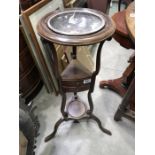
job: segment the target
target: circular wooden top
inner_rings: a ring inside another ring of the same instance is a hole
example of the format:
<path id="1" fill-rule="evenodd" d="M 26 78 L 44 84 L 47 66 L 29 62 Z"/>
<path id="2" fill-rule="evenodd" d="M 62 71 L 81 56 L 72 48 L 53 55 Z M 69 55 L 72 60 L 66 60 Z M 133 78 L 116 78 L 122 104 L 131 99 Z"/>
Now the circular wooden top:
<path id="1" fill-rule="evenodd" d="M 130 34 L 132 40 L 135 41 L 135 2 L 131 2 L 133 3 L 129 3 L 131 4 L 127 7 L 125 17 L 126 22 L 128 30 L 129 30 L 129 34 Z"/>
<path id="2" fill-rule="evenodd" d="M 45 39 L 46 39 L 54 43 L 66 45 L 87 45 L 97 43 L 108 38 L 113 35 L 113 34 L 115 31 L 115 25 L 111 18 L 103 13 L 99 11 L 90 9 L 82 8 L 70 8 L 67 10 L 84 10 L 84 11 L 88 10 L 99 14 L 103 17 L 105 21 L 105 25 L 104 28 L 99 31 L 98 32 L 86 35 L 75 35 L 69 36 L 71 35 L 65 35 L 57 33 L 49 29 L 47 22 L 52 15 L 56 14 L 61 11 L 59 10 L 57 10 L 53 12 L 51 12 L 44 16 L 39 22 L 37 26 L 37 30 L 39 35 Z"/>

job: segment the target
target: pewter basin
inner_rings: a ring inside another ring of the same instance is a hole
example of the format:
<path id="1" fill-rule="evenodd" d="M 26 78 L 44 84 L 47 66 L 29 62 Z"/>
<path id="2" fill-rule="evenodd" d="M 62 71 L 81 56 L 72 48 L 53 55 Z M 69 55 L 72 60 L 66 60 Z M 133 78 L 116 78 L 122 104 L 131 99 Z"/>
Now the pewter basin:
<path id="1" fill-rule="evenodd" d="M 93 33 L 98 31 L 102 29 L 105 25 L 105 21 L 103 17 L 101 15 L 86 9 L 81 10 L 75 9 L 77 10 L 67 10 L 60 12 L 59 12 L 51 17 L 48 21 L 47 24 L 50 29 L 58 33 L 68 35 L 84 35 Z"/>
<path id="2" fill-rule="evenodd" d="M 71 117 L 76 118 L 80 118 L 86 114 L 86 107 L 85 103 L 82 102 L 78 100 L 73 100 L 75 101 L 71 101 L 67 107 L 67 112 L 70 116 Z"/>

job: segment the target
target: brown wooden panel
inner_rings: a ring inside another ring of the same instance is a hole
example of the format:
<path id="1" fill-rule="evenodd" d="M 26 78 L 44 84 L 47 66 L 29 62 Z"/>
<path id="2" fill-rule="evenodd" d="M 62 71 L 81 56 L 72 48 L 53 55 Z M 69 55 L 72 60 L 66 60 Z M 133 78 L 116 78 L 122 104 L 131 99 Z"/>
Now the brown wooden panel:
<path id="1" fill-rule="evenodd" d="M 25 76 L 24 77 L 23 79 L 19 81 L 20 91 L 20 92 L 24 93 L 25 96 L 27 96 L 27 94 L 30 94 L 36 86 L 38 83 L 39 85 L 40 79 L 40 77 L 38 71 L 36 67 L 34 67 L 30 73 Z"/>
<path id="2" fill-rule="evenodd" d="M 26 47 L 22 50 L 21 54 L 22 52 L 22 55 L 20 55 L 19 64 L 19 70 L 20 78 L 21 78 L 28 72 L 30 71 L 28 70 L 32 70 L 32 69 L 35 65 L 33 60 L 29 52 L 29 51 L 28 47 Z"/>
<path id="3" fill-rule="evenodd" d="M 36 89 L 40 88 L 42 87 L 39 87 L 41 80 L 40 74 L 39 73 L 36 67 L 32 57 L 30 53 L 30 49 L 28 47 L 26 42 L 22 31 L 22 27 L 20 27 L 19 32 L 19 91 L 25 99 L 35 92 L 37 93 Z"/>
<path id="4" fill-rule="evenodd" d="M 22 11 L 23 9 L 23 11 L 27 9 L 36 3 L 40 1 L 41 0 L 19 0 L 20 5 L 21 9 Z"/>

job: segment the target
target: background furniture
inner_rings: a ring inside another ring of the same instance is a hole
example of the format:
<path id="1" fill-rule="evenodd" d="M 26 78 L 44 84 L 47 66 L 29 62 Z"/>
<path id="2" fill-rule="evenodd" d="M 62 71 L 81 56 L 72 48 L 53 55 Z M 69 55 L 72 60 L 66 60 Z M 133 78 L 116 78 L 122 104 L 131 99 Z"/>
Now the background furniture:
<path id="1" fill-rule="evenodd" d="M 119 106 L 116 113 L 115 114 L 114 118 L 117 122 L 118 121 L 122 118 L 120 117 L 125 117 L 130 119 L 133 120 L 135 119 L 135 74 L 134 76 L 135 69 L 135 65 L 134 54 L 130 64 L 128 68 L 132 71 L 132 74 L 129 75 L 132 76 L 130 80 L 129 87 L 123 98 L 122 102 Z M 135 42 L 135 19 L 134 15 L 135 11 L 135 4 L 133 1 L 128 7 L 126 10 L 125 18 L 128 30 L 132 40 Z M 132 64 L 132 67 L 129 67 L 131 66 Z"/>
<path id="2" fill-rule="evenodd" d="M 54 129 L 54 130 L 50 135 L 45 138 L 45 142 L 46 142 L 53 138 L 55 135 L 59 126 L 62 122 L 72 120 L 75 122 L 79 122 L 79 120 L 84 119 L 91 119 L 95 120 L 98 124 L 99 128 L 104 132 L 110 135 L 112 135 L 110 131 L 102 127 L 100 120 L 93 114 L 93 103 L 92 99 L 91 94 L 94 90 L 94 88 L 96 76 L 98 74 L 100 66 L 100 57 L 102 46 L 105 40 L 107 40 L 111 37 L 115 30 L 115 28 L 112 21 L 109 17 L 102 13 L 95 10 L 91 10 L 87 9 L 93 13 L 96 13 L 102 16 L 106 21 L 105 27 L 99 31 L 95 33 L 84 35 L 66 35 L 49 30 L 48 26 L 47 25 L 47 21 L 52 17 L 58 13 L 58 11 L 53 12 L 48 14 L 42 18 L 38 24 L 37 29 L 42 41 L 44 46 L 52 60 L 55 64 L 55 74 L 59 82 L 59 87 L 62 98 L 61 110 L 62 116 L 56 123 Z M 77 46 L 86 46 L 86 45 L 98 43 L 99 42 L 100 42 L 99 47 L 97 52 L 96 63 L 96 70 L 92 72 L 91 72 L 85 67 L 77 60 Z M 54 46 L 53 43 L 68 45 L 72 46 L 72 60 L 65 70 L 60 74 L 57 63 L 58 64 L 56 55 L 56 51 Z M 67 92 L 71 92 L 74 94 L 73 99 L 74 101 L 80 103 L 77 105 L 85 105 L 81 102 L 79 102 L 79 98 L 76 94 L 81 91 L 86 91 L 84 90 L 88 90 L 88 100 L 89 106 L 88 110 L 85 106 L 81 106 L 84 107 L 79 109 L 81 110 L 85 109 L 83 114 L 77 117 L 71 115 L 71 112 L 75 110 L 71 108 L 70 107 L 71 103 L 73 103 L 73 101 L 70 102 L 66 108 L 66 94 Z M 75 11 L 81 10 L 83 9 L 69 9 Z"/>
<path id="3" fill-rule="evenodd" d="M 116 30 L 114 35 L 113 36 L 114 39 L 122 46 L 128 49 L 134 49 L 134 45 L 129 35 L 129 32 L 126 25 L 125 16 L 126 10 L 124 10 L 119 12 L 118 12 L 113 15 L 112 18 L 114 21 L 116 25 Z"/>
<path id="4" fill-rule="evenodd" d="M 129 65 L 120 78 L 112 80 L 105 81 L 101 81 L 100 83 L 100 87 L 104 89 L 106 85 L 109 89 L 111 89 L 123 97 L 123 100 L 118 109 L 114 117 L 115 120 L 117 121 L 121 119 L 121 117 L 125 117 L 134 120 L 135 116 L 135 77 L 135 56 L 134 54 L 130 57 L 129 62 L 130 63 Z M 135 4 L 136 3 L 132 2 L 125 11 L 124 20 L 127 27 L 126 27 L 129 34 L 129 37 L 131 37 L 131 40 L 134 44 L 135 40 L 135 20 L 134 16 L 135 8 Z"/>
<path id="5" fill-rule="evenodd" d="M 57 95 L 59 91 L 58 88 L 57 84 L 57 80 L 55 77 L 51 66 L 50 59 L 47 55 L 45 50 L 44 49 L 36 30 L 36 26 L 39 19 L 47 13 L 53 11 L 57 9 L 61 9 L 62 10 L 64 9 L 63 2 L 62 0 L 42 0 L 35 4 L 31 7 L 21 12 L 20 17 L 20 21 L 22 25 L 27 38 L 29 44 L 31 49 L 30 51 L 34 61 L 40 73 L 42 79 L 44 83 L 46 89 L 49 93 L 53 93 L 53 92 Z M 57 49 L 58 53 L 61 49 L 61 48 L 60 45 Z"/>
<path id="6" fill-rule="evenodd" d="M 134 120 L 135 103 L 134 88 L 133 80 L 135 75 L 135 56 L 134 54 L 130 57 L 129 62 L 130 63 L 129 65 L 120 78 L 112 80 L 104 81 L 104 80 L 99 82 L 101 83 L 99 84 L 100 88 L 108 88 L 114 91 L 123 97 L 124 97 L 123 101 L 115 115 L 115 120 L 120 120 L 120 117 L 123 116 L 130 118 L 133 120 Z M 128 7 L 127 9 L 123 11 L 123 15 L 120 20 L 117 15 L 120 13 L 122 14 L 122 12 L 119 12 L 113 16 L 113 19 L 115 19 L 115 21 L 123 20 L 124 25 L 126 25 L 124 30 L 127 31 L 128 31 L 128 37 L 130 37 L 133 44 L 134 44 L 135 40 L 135 19 L 136 18 L 132 17 L 134 12 L 135 12 L 135 4 L 133 1 Z M 132 112 L 129 113 L 125 111 L 127 107 L 127 106 L 131 106 L 129 108 Z M 117 32 L 116 33 L 118 32 L 118 28 L 122 28 L 118 26 L 119 22 L 117 22 L 116 25 Z M 129 91 L 128 92 L 129 87 L 131 87 Z M 132 81 L 132 86 L 130 86 L 131 84 Z M 129 98 L 130 96 L 130 100 Z M 117 19 L 119 20 L 116 20 Z"/>
<path id="7" fill-rule="evenodd" d="M 123 98 L 123 99 L 116 112 L 114 118 L 115 121 L 120 121 L 122 117 L 125 117 L 134 121 L 135 119 L 135 79 L 134 77 L 128 89 Z"/>
<path id="8" fill-rule="evenodd" d="M 86 7 L 86 4 L 87 0 L 64 0 L 64 5 L 66 8 L 75 7 Z"/>
<path id="9" fill-rule="evenodd" d="M 125 8 L 127 8 L 127 7 L 130 3 L 134 1 L 135 0 L 119 0 L 118 5 L 118 11 L 122 10 L 121 9 L 121 5 L 122 3 L 125 4 Z"/>
<path id="10" fill-rule="evenodd" d="M 35 97 L 42 87 L 43 83 L 41 77 L 33 59 L 30 50 L 31 50 L 28 43 L 23 27 L 20 22 L 19 29 L 19 92 L 23 98 L 25 98 L 26 103 L 27 103 Z M 39 1 L 40 0 L 33 1 L 35 0 L 20 0 L 19 5 L 20 3 L 20 10 L 19 10 L 21 13 L 21 9 L 24 10 L 28 9 L 30 7 Z"/>
<path id="11" fill-rule="evenodd" d="M 24 36 L 25 36 L 22 26 L 20 24 L 19 31 L 19 93 L 23 96 L 21 97 L 25 98 L 26 102 L 27 103 L 35 97 L 38 93 L 42 87 L 43 83 L 41 77 L 37 68 L 30 53 L 30 49 L 28 45 L 27 44 L 26 40 Z"/>
<path id="12" fill-rule="evenodd" d="M 127 7 L 125 15 L 125 19 L 126 23 L 130 38 L 132 39 L 133 43 L 135 43 L 135 2 L 131 2 L 133 3 L 129 3 L 131 4 Z"/>
<path id="13" fill-rule="evenodd" d="M 131 56 L 130 60 L 129 61 L 130 64 L 129 65 L 120 78 L 111 80 L 104 80 L 100 81 L 100 85 L 99 83 L 100 88 L 108 88 L 114 91 L 123 97 L 126 92 L 126 91 L 129 86 L 134 74 L 135 64 L 134 60 L 134 56 Z M 126 21 L 126 10 L 124 10 L 122 11 L 117 13 L 112 16 L 112 18 L 114 21 L 116 25 L 116 30 L 114 35 L 113 36 L 114 39 L 118 42 L 124 47 L 128 49 L 130 48 L 134 49 L 134 43 L 133 36 L 131 39 L 130 31 L 128 29 Z"/>
<path id="14" fill-rule="evenodd" d="M 41 0 L 19 0 L 20 9 L 23 11 L 29 8 L 33 5 L 40 1 Z"/>
<path id="15" fill-rule="evenodd" d="M 20 96 L 19 97 L 19 151 L 24 154 L 19 154 L 22 155 L 34 155 L 34 149 L 36 148 L 35 143 L 36 145 L 36 138 L 38 135 L 38 133 L 40 125 L 38 121 L 38 119 L 36 115 L 34 115 L 34 111 L 36 107 L 33 107 L 32 109 L 32 104 L 29 106 L 25 104 L 25 99 Z"/>
<path id="16" fill-rule="evenodd" d="M 100 11 L 108 14 L 110 6 L 111 0 L 87 0 L 87 7 L 91 9 L 99 10 Z"/>

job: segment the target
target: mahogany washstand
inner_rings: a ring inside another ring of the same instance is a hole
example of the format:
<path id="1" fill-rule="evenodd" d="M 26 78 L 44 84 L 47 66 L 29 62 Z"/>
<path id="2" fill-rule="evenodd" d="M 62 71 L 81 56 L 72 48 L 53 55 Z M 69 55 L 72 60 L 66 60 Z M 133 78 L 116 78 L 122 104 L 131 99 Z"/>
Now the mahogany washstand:
<path id="1" fill-rule="evenodd" d="M 55 135 L 59 126 L 63 121 L 67 121 L 72 120 L 75 122 L 79 122 L 79 120 L 84 119 L 92 119 L 96 121 L 100 129 L 106 134 L 111 135 L 110 131 L 102 127 L 101 121 L 93 113 L 94 108 L 92 99 L 91 94 L 94 90 L 95 80 L 100 68 L 100 64 L 101 50 L 103 45 L 106 40 L 110 40 L 112 35 L 115 31 L 115 26 L 112 20 L 106 15 L 102 12 L 90 9 L 80 8 L 74 8 L 70 9 L 65 9 L 67 10 L 82 11 L 87 12 L 85 11 L 91 12 L 98 15 L 104 19 L 105 23 L 104 27 L 96 32 L 88 34 L 82 35 L 68 35 L 56 32 L 51 30 L 47 24 L 52 15 L 53 16 L 61 12 L 58 10 L 49 13 L 42 18 L 39 22 L 37 26 L 37 31 L 40 36 L 44 46 L 48 55 L 51 59 L 51 64 L 54 64 L 54 73 L 58 81 L 59 88 L 62 99 L 61 109 L 62 117 L 56 123 L 54 127 L 54 131 L 50 135 L 45 138 L 45 142 L 46 142 L 53 138 Z M 99 43 L 96 59 L 96 67 L 95 71 L 91 72 L 79 62 L 76 58 L 77 50 L 77 46 L 85 46 L 90 45 Z M 56 51 L 54 43 L 63 45 L 72 46 L 72 60 L 61 74 L 59 73 L 58 62 Z M 77 92 L 85 91 L 88 90 L 88 95 L 89 109 L 80 101 L 78 95 L 77 97 Z M 66 92 L 73 92 L 74 96 L 68 107 L 66 108 Z M 84 111 L 77 117 L 73 116 L 79 110 Z"/>

